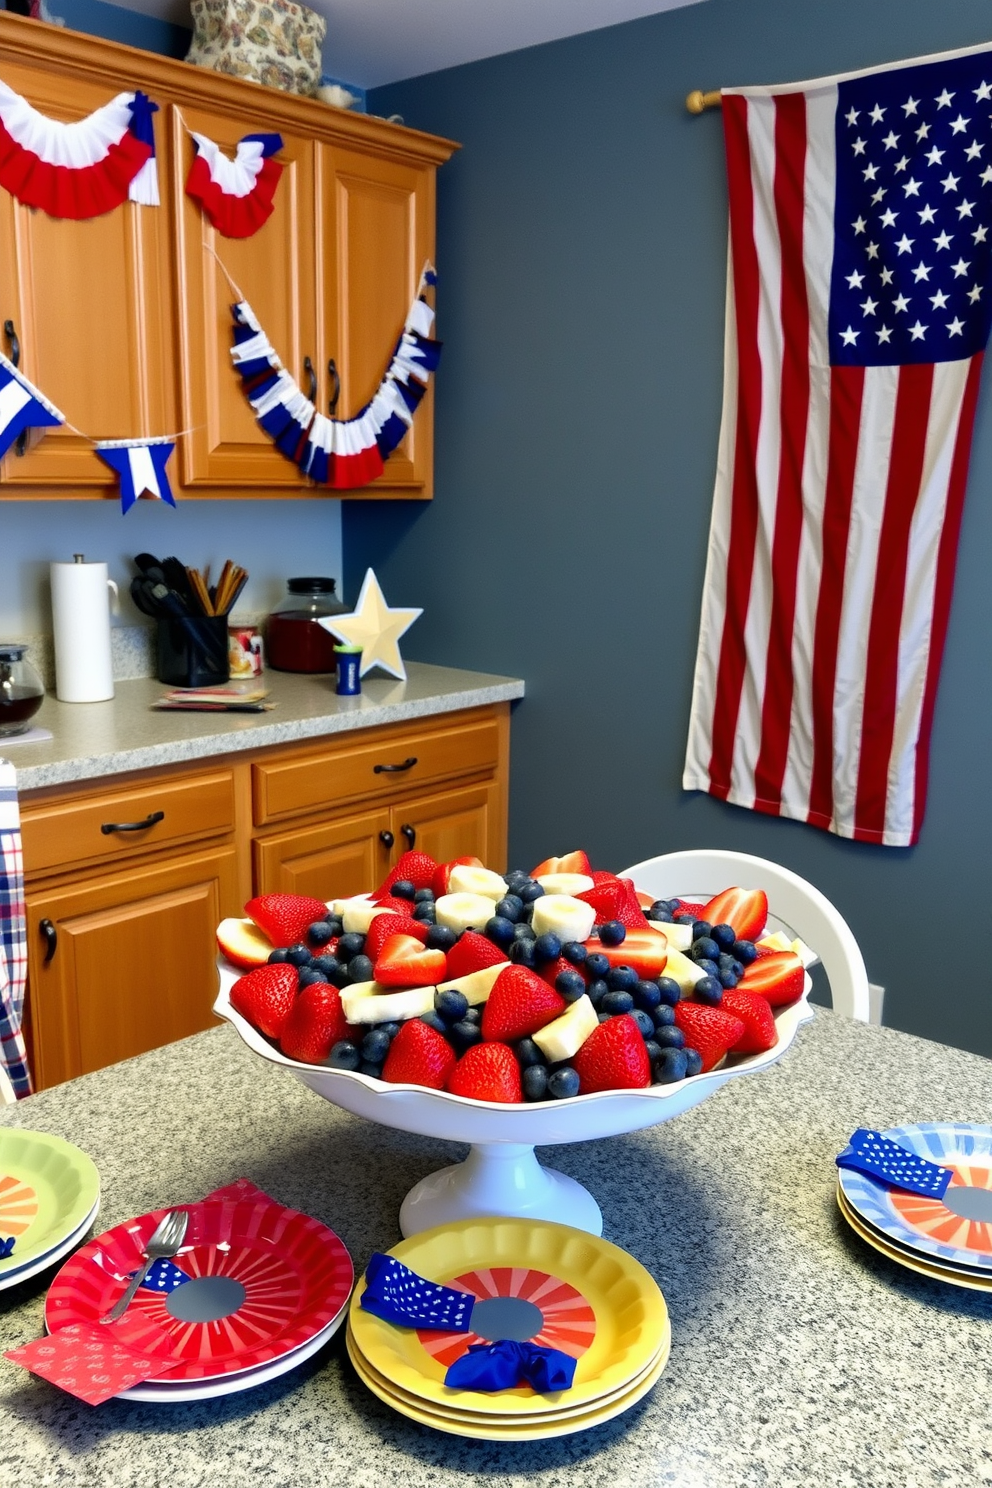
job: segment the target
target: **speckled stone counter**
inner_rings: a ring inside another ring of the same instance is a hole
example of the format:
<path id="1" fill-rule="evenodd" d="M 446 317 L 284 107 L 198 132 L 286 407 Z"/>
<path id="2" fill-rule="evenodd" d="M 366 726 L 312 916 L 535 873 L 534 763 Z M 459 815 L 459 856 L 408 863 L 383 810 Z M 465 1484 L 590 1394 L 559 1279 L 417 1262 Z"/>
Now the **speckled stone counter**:
<path id="1" fill-rule="evenodd" d="M 990 1121 L 992 1066 L 984 1059 L 818 1011 L 781 1063 L 766 1074 L 731 1083 L 700 1106 L 666 1125 L 612 1140 L 554 1149 L 554 1165 L 585 1182 L 604 1208 L 607 1238 L 636 1254 L 663 1286 L 674 1324 L 671 1363 L 653 1391 L 626 1415 L 586 1433 L 543 1443 L 497 1445 L 445 1436 L 405 1420 L 369 1394 L 348 1365 L 341 1332 L 309 1362 L 274 1383 L 217 1401 L 168 1407 L 113 1401 L 93 1410 L 0 1359 L 0 1482 L 5 1484 L 207 1488 L 392 1488 L 459 1488 L 463 1484 L 585 1488 L 981 1488 L 992 1483 L 988 1382 L 992 1297 L 928 1281 L 883 1259 L 851 1235 L 834 1208 L 834 1156 L 854 1127 L 937 1119 Z M 91 1152 L 104 1181 L 101 1229 L 154 1206 L 182 1203 L 240 1175 L 335 1227 L 362 1268 L 372 1250 L 396 1243 L 398 1205 L 412 1182 L 453 1158 L 452 1147 L 369 1124 L 339 1111 L 252 1055 L 226 1026 L 52 1090 L 0 1113 L 0 1121 L 60 1133 Z M 0 1294 L 0 1340 L 5 1349 L 39 1336 L 48 1274 Z"/>
<path id="2" fill-rule="evenodd" d="M 104 703 L 68 704 L 47 696 L 33 724 L 52 731 L 52 742 L 26 743 L 0 739 L 0 751 L 14 763 L 22 791 L 209 758 L 218 755 L 282 744 L 384 724 L 399 722 L 521 698 L 525 685 L 518 679 L 410 662 L 406 682 L 376 675 L 365 677 L 359 698 L 336 697 L 333 676 L 266 672 L 262 680 L 276 706 L 271 712 L 254 714 L 182 713 L 154 711 L 151 706 L 168 689 L 153 679 L 117 681 L 115 698 Z"/>

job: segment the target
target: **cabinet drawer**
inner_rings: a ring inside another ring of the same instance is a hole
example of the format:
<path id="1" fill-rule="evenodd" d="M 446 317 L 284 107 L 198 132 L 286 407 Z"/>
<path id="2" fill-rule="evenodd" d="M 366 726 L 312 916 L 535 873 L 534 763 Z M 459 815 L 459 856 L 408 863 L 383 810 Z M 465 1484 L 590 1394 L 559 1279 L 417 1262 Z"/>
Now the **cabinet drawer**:
<path id="1" fill-rule="evenodd" d="M 134 853 L 233 831 L 235 806 L 233 775 L 228 769 L 188 779 L 175 777 L 159 779 L 128 789 L 35 806 L 26 805 L 21 816 L 25 871 L 28 876 L 50 872 L 74 863 L 115 861 Z M 119 830 L 105 831 L 104 827 L 116 826 Z"/>
<path id="2" fill-rule="evenodd" d="M 399 792 L 454 777 L 496 770 L 499 756 L 499 727 L 495 718 L 442 730 L 404 733 L 310 753 L 299 759 L 288 758 L 253 765 L 253 796 L 255 823 L 260 826 L 312 811 L 323 810 L 354 802 L 395 796 Z"/>

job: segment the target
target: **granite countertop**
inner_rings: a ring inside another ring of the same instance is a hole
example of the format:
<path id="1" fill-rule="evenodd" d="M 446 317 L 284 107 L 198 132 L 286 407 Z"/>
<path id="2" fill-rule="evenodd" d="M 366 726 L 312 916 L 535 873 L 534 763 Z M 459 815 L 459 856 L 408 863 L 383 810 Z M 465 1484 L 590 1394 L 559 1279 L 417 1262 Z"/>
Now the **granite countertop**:
<path id="1" fill-rule="evenodd" d="M 668 1368 L 650 1394 L 621 1418 L 584 1433 L 547 1442 L 490 1444 L 443 1435 L 399 1416 L 367 1392 L 348 1364 L 342 1330 L 311 1360 L 270 1385 L 223 1399 L 171 1407 L 113 1401 L 93 1410 L 0 1359 L 0 1482 L 80 1488 L 214 1488 L 380 1488 L 384 1485 L 436 1488 L 499 1484 L 501 1488 L 805 1488 L 978 1488 L 992 1483 L 987 1383 L 992 1297 L 923 1278 L 882 1258 L 850 1233 L 836 1210 L 834 1156 L 854 1128 L 936 1119 L 988 1121 L 992 1101 L 992 1065 L 979 1057 L 818 1011 L 777 1067 L 729 1084 L 672 1123 L 610 1140 L 557 1148 L 544 1156 L 586 1184 L 603 1207 L 606 1237 L 633 1253 L 658 1278 L 671 1311 L 674 1343 Z M 156 1206 L 182 1203 L 241 1175 L 336 1228 L 361 1269 L 372 1251 L 396 1243 L 398 1205 L 412 1183 L 456 1156 L 451 1146 L 374 1125 L 340 1111 L 255 1056 L 224 1026 L 0 1110 L 0 1123 L 57 1132 L 90 1152 L 104 1180 L 100 1228 Z M 47 1274 L 0 1294 L 0 1340 L 6 1349 L 40 1336 Z"/>
<path id="2" fill-rule="evenodd" d="M 117 681 L 115 699 L 102 703 L 69 704 L 48 695 L 33 722 L 54 734 L 50 742 L 26 743 L 0 739 L 0 752 L 15 764 L 19 789 L 23 791 L 201 759 L 511 700 L 524 696 L 524 683 L 518 679 L 412 662 L 405 682 L 377 675 L 365 677 L 359 698 L 337 697 L 332 676 L 265 672 L 262 679 L 277 707 L 270 712 L 255 714 L 181 713 L 154 711 L 150 706 L 168 689 L 153 679 Z"/>

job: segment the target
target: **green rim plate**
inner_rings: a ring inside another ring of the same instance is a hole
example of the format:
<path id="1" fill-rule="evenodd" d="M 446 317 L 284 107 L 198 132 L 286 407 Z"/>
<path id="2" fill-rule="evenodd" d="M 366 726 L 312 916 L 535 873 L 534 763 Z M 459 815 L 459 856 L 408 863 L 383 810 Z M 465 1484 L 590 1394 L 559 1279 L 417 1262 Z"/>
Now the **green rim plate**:
<path id="1" fill-rule="evenodd" d="M 0 1129 L 0 1237 L 16 1236 L 12 1255 L 0 1261 L 0 1277 L 57 1246 L 81 1224 L 99 1199 L 99 1175 L 93 1162 L 84 1152 L 58 1136 L 14 1128 Z"/>

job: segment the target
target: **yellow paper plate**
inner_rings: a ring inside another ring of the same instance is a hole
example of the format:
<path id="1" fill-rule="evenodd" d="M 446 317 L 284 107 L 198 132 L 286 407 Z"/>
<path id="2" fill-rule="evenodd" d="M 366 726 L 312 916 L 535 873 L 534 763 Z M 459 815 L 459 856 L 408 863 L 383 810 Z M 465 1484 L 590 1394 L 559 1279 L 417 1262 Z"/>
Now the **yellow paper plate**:
<path id="1" fill-rule="evenodd" d="M 943 1281 L 950 1284 L 984 1292 L 992 1292 L 992 1277 L 981 1278 L 925 1261 L 913 1253 L 902 1250 L 869 1229 L 847 1204 L 839 1187 L 837 1194 L 838 1206 L 843 1217 L 850 1227 L 862 1240 L 887 1258 L 908 1269 L 926 1277 Z"/>
<path id="2" fill-rule="evenodd" d="M 657 1361 L 638 1383 L 613 1398 L 609 1404 L 594 1404 L 563 1419 L 549 1420 L 540 1416 L 529 1422 L 518 1419 L 510 1423 L 492 1416 L 476 1423 L 421 1404 L 417 1405 L 394 1394 L 378 1382 L 361 1359 L 350 1333 L 347 1337 L 348 1351 L 358 1375 L 374 1395 L 399 1413 L 419 1423 L 449 1434 L 476 1439 L 519 1441 L 557 1438 L 589 1429 L 607 1422 L 636 1404 L 656 1383 L 667 1364 L 670 1346 L 664 1347 Z"/>
<path id="3" fill-rule="evenodd" d="M 627 1394 L 653 1372 L 663 1356 L 667 1360 L 671 1344 L 671 1329 L 667 1326 L 661 1344 L 644 1369 L 633 1379 L 618 1389 L 598 1398 L 590 1404 L 579 1406 L 569 1403 L 570 1390 L 554 1397 L 562 1404 L 549 1404 L 539 1417 L 541 1421 L 555 1422 L 609 1405 L 614 1400 Z M 419 1409 L 426 1407 L 424 1401 L 397 1386 L 378 1372 L 360 1353 L 349 1326 L 345 1336 L 349 1353 L 365 1381 L 376 1384 L 388 1395 Z M 472 1424 L 482 1425 L 492 1422 L 492 1413 L 467 1410 L 459 1404 L 460 1391 L 451 1391 L 451 1401 L 433 1412 Z M 500 1425 L 533 1424 L 537 1418 L 532 1415 L 515 1413 L 500 1416 Z"/>
<path id="4" fill-rule="evenodd" d="M 5 1127 L 0 1130 L 0 1238 L 15 1237 L 12 1254 L 0 1262 L 0 1277 L 45 1254 L 74 1232 L 93 1209 L 99 1196 L 99 1175 L 91 1159 L 79 1149 L 55 1135 Z"/>
<path id="5" fill-rule="evenodd" d="M 444 1385 L 445 1370 L 481 1335 L 396 1328 L 362 1309 L 358 1304 L 365 1287 L 364 1276 L 356 1287 L 350 1310 L 350 1322 L 358 1352 L 390 1384 L 435 1408 L 452 1404 L 488 1417 L 541 1415 L 551 1405 L 585 1406 L 626 1386 L 636 1379 L 656 1354 L 668 1327 L 667 1309 L 659 1287 L 643 1266 L 621 1249 L 588 1233 L 546 1222 L 496 1217 L 465 1221 L 423 1232 L 397 1245 L 389 1253 L 429 1280 L 473 1292 L 479 1299 L 511 1298 L 534 1307 L 537 1326 L 529 1336 L 535 1342 L 567 1352 L 578 1360 L 573 1387 L 555 1397 L 536 1396 L 528 1386 L 493 1394 L 448 1390 Z"/>

